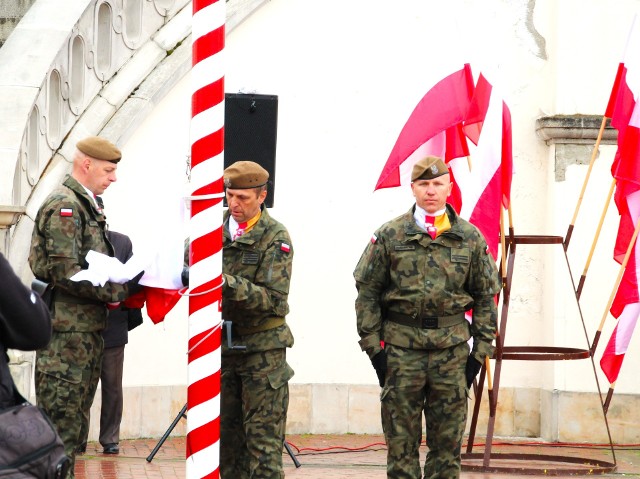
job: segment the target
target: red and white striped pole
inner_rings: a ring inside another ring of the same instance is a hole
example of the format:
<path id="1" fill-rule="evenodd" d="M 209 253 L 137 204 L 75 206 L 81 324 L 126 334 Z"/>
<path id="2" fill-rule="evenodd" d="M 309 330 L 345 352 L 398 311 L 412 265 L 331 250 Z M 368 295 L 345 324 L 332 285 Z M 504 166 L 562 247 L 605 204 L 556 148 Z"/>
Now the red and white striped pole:
<path id="1" fill-rule="evenodd" d="M 226 0 L 193 0 L 192 37 L 192 62 L 191 183 L 193 187 L 191 199 L 190 242 L 189 342 L 188 363 L 186 479 L 219 479 L 220 445 L 220 382 L 221 360 L 221 326 L 220 304 L 222 297 L 222 224 L 224 129 L 224 84 L 223 53 L 225 36 Z"/>

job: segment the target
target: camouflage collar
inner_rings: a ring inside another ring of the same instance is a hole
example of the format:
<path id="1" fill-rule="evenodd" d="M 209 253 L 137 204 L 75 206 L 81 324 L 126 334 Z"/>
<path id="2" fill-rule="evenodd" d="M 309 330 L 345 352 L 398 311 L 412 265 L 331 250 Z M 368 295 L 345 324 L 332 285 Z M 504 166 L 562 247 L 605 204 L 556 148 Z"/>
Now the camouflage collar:
<path id="1" fill-rule="evenodd" d="M 95 209 L 95 203 L 93 199 L 88 195 L 87 190 L 83 185 L 70 175 L 67 175 L 63 181 L 63 185 L 67 187 L 76 193 L 80 197 L 85 201 L 90 208 Z"/>

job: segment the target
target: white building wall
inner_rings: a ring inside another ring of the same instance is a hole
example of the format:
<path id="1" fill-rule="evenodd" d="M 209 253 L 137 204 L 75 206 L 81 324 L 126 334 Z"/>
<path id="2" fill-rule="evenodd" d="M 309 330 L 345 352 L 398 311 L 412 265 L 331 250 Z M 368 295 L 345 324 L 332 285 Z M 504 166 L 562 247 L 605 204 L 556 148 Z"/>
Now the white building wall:
<path id="1" fill-rule="evenodd" d="M 295 256 L 288 321 L 297 340 L 288 357 L 297 374 L 292 381 L 290 428 L 298 432 L 373 432 L 379 428 L 376 376 L 365 354 L 360 351 L 355 326 L 353 269 L 374 228 L 411 207 L 412 199 L 409 189 L 372 190 L 400 130 L 418 101 L 435 82 L 469 62 L 476 78 L 481 71 L 502 88 L 513 119 L 514 170 L 512 216 L 516 234 L 564 235 L 573 214 L 587 166 L 570 166 L 563 181 L 556 180 L 553 146 L 547 146 L 536 133 L 536 119 L 551 114 L 603 114 L 633 13 L 640 10 L 639 1 L 609 2 L 598 0 L 447 2 L 358 0 L 313 2 L 270 0 L 226 37 L 226 92 L 253 92 L 278 95 L 277 189 L 272 215 L 289 227 Z M 151 230 L 166 220 L 167 199 L 183 195 L 189 139 L 191 89 L 188 74 L 159 104 L 122 147 L 124 158 L 119 167 L 119 180 L 105 195 L 110 226 L 133 237 L 135 250 L 142 248 Z M 506 344 L 586 347 L 586 338 L 576 308 L 561 246 L 519 248 Z M 132 417 L 158 401 L 172 401 L 176 413 L 186 397 L 187 302 L 184 298 L 162 324 L 154 325 L 148 320 L 131 334 L 126 353 L 124 381 L 130 403 L 125 409 L 125 434 L 137 434 Z M 541 419 L 526 431 L 563 438 L 562 420 L 557 418 L 557 392 L 586 392 L 591 402 L 597 390 L 591 360 L 568 362 L 504 362 L 501 383 L 510 417 L 501 424 L 506 432 L 520 433 L 517 416 L 523 412 Z M 581 274 L 611 180 L 609 170 L 616 147 L 603 146 L 596 164 L 568 251 L 575 282 Z M 615 210 L 610 211 L 590 268 L 581 304 L 590 340 L 605 310 L 617 269 L 611 258 L 616 223 Z M 640 386 L 633 376 L 640 357 L 637 336 L 626 359 L 615 391 L 638 395 Z M 614 324 L 608 317 L 597 354 L 595 368 Z M 151 433 L 164 430 L 162 422 L 144 427 Z M 604 392 L 608 386 L 603 376 L 598 374 Z"/>

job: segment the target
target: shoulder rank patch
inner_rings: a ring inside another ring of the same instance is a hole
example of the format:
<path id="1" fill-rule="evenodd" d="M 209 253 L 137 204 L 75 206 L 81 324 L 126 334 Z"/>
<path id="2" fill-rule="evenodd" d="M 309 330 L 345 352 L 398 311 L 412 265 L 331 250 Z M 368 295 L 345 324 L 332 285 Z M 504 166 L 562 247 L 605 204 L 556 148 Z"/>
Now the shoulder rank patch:
<path id="1" fill-rule="evenodd" d="M 291 252 L 290 251 L 290 245 L 286 243 L 281 243 L 280 249 L 284 252 L 287 253 Z"/>
<path id="2" fill-rule="evenodd" d="M 63 217 L 72 217 L 73 215 L 73 209 L 71 208 L 61 208 L 60 211 L 60 216 Z"/>
<path id="3" fill-rule="evenodd" d="M 256 251 L 246 250 L 248 251 L 244 251 L 242 255 L 242 259 L 241 263 L 244 265 L 257 265 L 259 262 L 260 258 L 260 254 Z"/>

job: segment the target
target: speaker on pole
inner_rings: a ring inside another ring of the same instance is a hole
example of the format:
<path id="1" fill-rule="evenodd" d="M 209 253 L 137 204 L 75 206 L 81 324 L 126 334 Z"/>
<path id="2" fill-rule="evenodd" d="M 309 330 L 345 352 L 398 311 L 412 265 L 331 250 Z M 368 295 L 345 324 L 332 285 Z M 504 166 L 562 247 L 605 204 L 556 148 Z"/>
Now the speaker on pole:
<path id="1" fill-rule="evenodd" d="M 224 168 L 228 167 L 236 161 L 245 160 L 253 161 L 259 164 L 268 171 L 270 181 L 265 202 L 265 207 L 273 207 L 275 192 L 275 186 L 276 172 L 275 167 L 277 132 L 277 121 L 278 99 L 277 95 L 233 93 L 226 93 L 225 101 Z"/>

